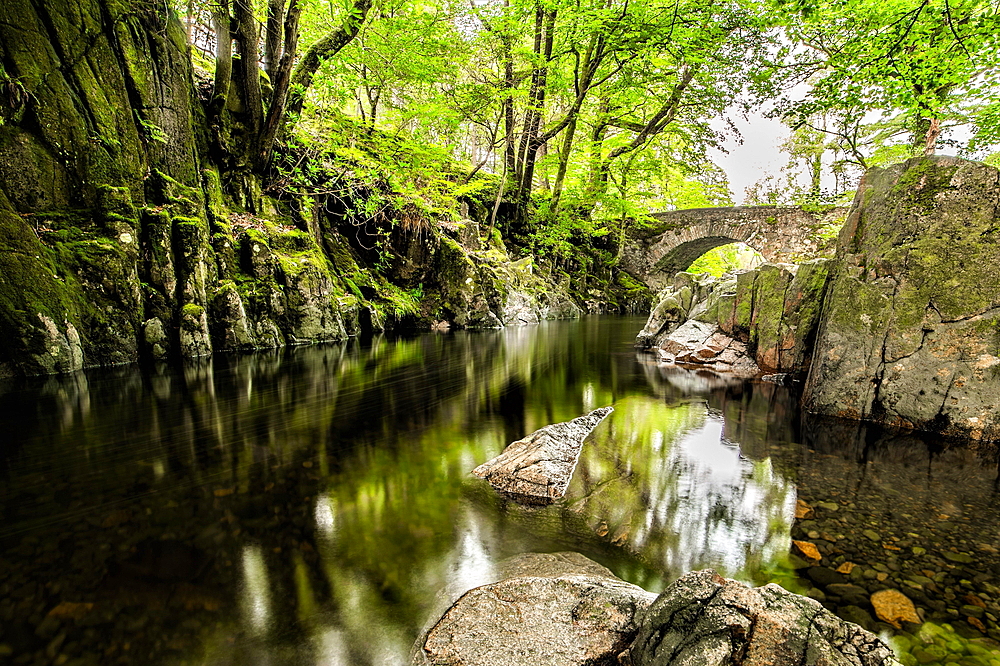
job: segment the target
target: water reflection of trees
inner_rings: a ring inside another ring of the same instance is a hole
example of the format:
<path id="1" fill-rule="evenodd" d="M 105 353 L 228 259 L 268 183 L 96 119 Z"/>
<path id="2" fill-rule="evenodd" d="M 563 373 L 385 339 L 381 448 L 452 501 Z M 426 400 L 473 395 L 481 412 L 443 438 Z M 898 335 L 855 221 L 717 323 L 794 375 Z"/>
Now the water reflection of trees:
<path id="1" fill-rule="evenodd" d="M 207 664 L 270 660 L 388 663 L 404 658 L 416 633 L 443 600 L 494 577 L 499 560 L 526 550 L 576 549 L 653 589 L 689 568 L 712 565 L 748 579 L 786 546 L 792 486 L 768 463 L 772 445 L 791 441 L 791 405 L 780 388 L 721 382 L 697 375 L 665 375 L 654 365 L 638 364 L 629 344 L 635 326 L 592 319 L 522 329 L 353 343 L 206 360 L 145 373 L 122 368 L 8 386 L 0 396 L 0 424 L 18 423 L 0 492 L 0 546 L 18 546 L 25 533 L 57 546 L 49 561 L 16 560 L 25 576 L 58 581 L 62 592 L 38 594 L 41 614 L 62 599 L 100 598 L 114 619 L 99 633 L 105 651 L 130 640 L 133 658 L 144 650 L 157 662 L 203 655 Z M 541 510 L 505 502 L 468 471 L 529 431 L 611 403 L 618 409 L 586 446 L 566 500 Z M 156 578 L 154 563 L 185 547 L 201 562 L 196 573 Z M 175 612 L 150 612 L 143 632 L 128 629 L 127 621 L 156 599 Z M 136 586 L 149 590 L 145 597 L 125 597 Z"/>

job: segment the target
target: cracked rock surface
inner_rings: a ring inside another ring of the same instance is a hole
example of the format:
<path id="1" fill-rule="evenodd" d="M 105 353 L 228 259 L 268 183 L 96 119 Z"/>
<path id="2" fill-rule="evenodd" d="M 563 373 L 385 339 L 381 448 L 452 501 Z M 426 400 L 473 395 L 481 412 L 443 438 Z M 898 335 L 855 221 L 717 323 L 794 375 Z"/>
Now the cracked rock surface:
<path id="1" fill-rule="evenodd" d="M 812 412 L 978 439 L 1000 439 L 1000 362 L 998 340 L 1000 324 L 1000 172 L 987 165 L 949 157 L 916 158 L 885 169 L 873 169 L 865 175 L 841 235 L 831 272 L 804 401 L 805 408 Z"/>
<path id="2" fill-rule="evenodd" d="M 813 600 L 788 592 L 774 583 L 756 589 L 724 578 L 710 570 L 690 572 L 671 584 L 646 611 L 631 650 L 632 664 L 643 666 L 897 666 L 891 650 L 876 636 L 854 624 L 841 620 Z"/>
<path id="3" fill-rule="evenodd" d="M 486 480 L 497 490 L 517 500 L 533 503 L 548 503 L 564 496 L 577 463 L 584 440 L 613 409 L 609 406 L 600 408 L 570 421 L 546 426 L 511 444 L 498 456 L 475 468 L 472 473 Z"/>
<path id="4" fill-rule="evenodd" d="M 617 663 L 617 656 L 627 649 L 638 628 L 637 619 L 657 596 L 618 578 L 599 565 L 576 553 L 559 553 L 552 555 L 530 554 L 511 563 L 512 571 L 528 573 L 470 590 L 454 603 L 428 633 L 413 658 L 413 664 L 451 666 L 576 666 Z"/>

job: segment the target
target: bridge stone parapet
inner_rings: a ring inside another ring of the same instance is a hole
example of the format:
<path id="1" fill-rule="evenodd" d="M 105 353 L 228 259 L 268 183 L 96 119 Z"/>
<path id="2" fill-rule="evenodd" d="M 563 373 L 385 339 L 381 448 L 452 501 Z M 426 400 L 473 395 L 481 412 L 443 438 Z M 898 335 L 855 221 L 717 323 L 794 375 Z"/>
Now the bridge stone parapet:
<path id="1" fill-rule="evenodd" d="M 768 262 L 795 262 L 832 253 L 832 244 L 825 243 L 821 231 L 841 222 L 846 218 L 847 208 L 836 208 L 824 213 L 807 212 L 798 207 L 778 206 L 741 206 L 737 207 L 686 209 L 652 214 L 657 221 L 651 227 L 631 231 L 623 249 L 621 267 L 656 291 L 667 285 L 675 274 L 686 269 L 700 256 L 713 248 L 735 242 L 742 242 L 759 252 Z"/>

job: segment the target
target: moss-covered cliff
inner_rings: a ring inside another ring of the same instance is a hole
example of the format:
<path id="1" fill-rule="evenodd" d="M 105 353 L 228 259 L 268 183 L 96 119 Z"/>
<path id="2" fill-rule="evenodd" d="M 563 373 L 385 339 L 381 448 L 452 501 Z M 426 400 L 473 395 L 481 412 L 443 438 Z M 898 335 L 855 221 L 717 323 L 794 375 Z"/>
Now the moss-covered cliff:
<path id="1" fill-rule="evenodd" d="M 917 158 L 885 169 L 873 169 L 866 174 L 840 238 L 830 278 L 804 404 L 809 411 L 982 439 L 1000 439 L 1000 375 L 1000 244 L 1000 172 L 987 165 L 949 157 Z"/>
<path id="2" fill-rule="evenodd" d="M 448 216 L 408 225 L 401 215 L 387 216 L 376 230 L 318 196 L 290 189 L 262 191 L 262 180 L 250 173 L 221 169 L 210 157 L 204 102 L 196 94 L 186 39 L 180 24 L 166 15 L 162 4 L 116 0 L 11 0 L 5 3 L 0 28 L 0 344 L 0 376 L 71 371 L 86 366 L 342 339 L 359 332 L 403 325 L 492 327 L 581 314 L 567 281 L 544 276 L 530 257 L 514 261 L 500 237 L 455 206 Z M 377 254 L 368 253 L 372 239 L 380 241 Z"/>

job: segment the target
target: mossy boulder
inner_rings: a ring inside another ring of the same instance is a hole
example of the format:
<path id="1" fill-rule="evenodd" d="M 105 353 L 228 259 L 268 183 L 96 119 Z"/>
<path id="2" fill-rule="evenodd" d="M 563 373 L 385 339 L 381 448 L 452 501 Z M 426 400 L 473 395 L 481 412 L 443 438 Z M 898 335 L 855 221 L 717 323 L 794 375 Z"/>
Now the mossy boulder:
<path id="1" fill-rule="evenodd" d="M 885 169 L 873 169 L 865 175 L 839 240 L 803 403 L 808 411 L 980 439 L 1000 439 L 1000 243 L 1000 172 L 991 166 L 950 157 L 916 158 Z"/>
<path id="2" fill-rule="evenodd" d="M 815 259 L 798 264 L 765 264 L 754 270 L 716 278 L 706 274 L 696 276 L 686 273 L 678 273 L 672 284 L 660 293 L 660 299 L 636 340 L 636 347 L 662 349 L 667 346 L 671 335 L 687 322 L 693 321 L 711 326 L 706 338 L 714 331 L 745 345 L 746 351 L 762 372 L 804 375 L 809 366 L 811 348 L 827 278 L 828 259 Z"/>

